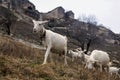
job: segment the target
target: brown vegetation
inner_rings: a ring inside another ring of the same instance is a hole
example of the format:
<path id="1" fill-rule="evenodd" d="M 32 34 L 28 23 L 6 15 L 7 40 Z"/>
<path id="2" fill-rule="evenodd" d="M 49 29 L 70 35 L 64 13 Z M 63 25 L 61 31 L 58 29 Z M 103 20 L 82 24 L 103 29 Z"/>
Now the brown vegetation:
<path id="1" fill-rule="evenodd" d="M 45 65 L 41 65 L 41 64 L 43 61 L 43 56 L 44 51 L 42 50 L 37 49 L 29 47 L 21 43 L 16 41 L 11 37 L 0 35 L 0 80 L 119 80 L 120 78 L 119 78 L 116 76 L 115 75 L 111 76 L 107 73 L 105 72 L 94 71 L 86 69 L 83 68 L 83 64 L 82 66 L 79 61 L 75 62 L 76 63 L 71 63 L 71 61 L 72 60 L 68 59 L 69 66 L 65 66 L 64 67 L 62 58 L 58 58 L 60 57 L 56 54 L 53 54 L 52 57 L 54 57 L 53 62 L 54 63 L 49 62 L 49 63 Z"/>

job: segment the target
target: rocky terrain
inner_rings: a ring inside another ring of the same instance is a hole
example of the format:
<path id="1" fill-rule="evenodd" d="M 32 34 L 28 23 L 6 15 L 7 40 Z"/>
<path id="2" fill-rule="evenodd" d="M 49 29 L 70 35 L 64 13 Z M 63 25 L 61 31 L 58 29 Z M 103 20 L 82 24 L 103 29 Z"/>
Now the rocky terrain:
<path id="1" fill-rule="evenodd" d="M 31 50 L 31 48 L 20 42 L 13 43 L 14 41 L 15 40 L 10 38 L 14 38 L 21 39 L 34 44 L 41 45 L 41 41 L 40 41 L 38 36 L 34 34 L 33 34 L 32 30 L 33 26 L 32 19 L 41 20 L 49 20 L 49 22 L 45 25 L 47 29 L 49 29 L 55 32 L 57 32 L 68 37 L 68 49 L 72 49 L 80 47 L 82 47 L 82 49 L 86 49 L 91 51 L 95 49 L 98 49 L 106 51 L 110 54 L 110 59 L 120 61 L 120 34 L 116 34 L 111 31 L 104 26 L 91 24 L 89 23 L 82 22 L 75 19 L 74 18 L 74 12 L 70 11 L 66 12 L 65 11 L 63 7 L 58 7 L 53 10 L 46 13 L 38 12 L 33 4 L 28 0 L 0 0 L 0 33 L 2 33 L 1 37 L 0 38 L 0 42 L 5 44 L 1 44 L 0 51 L 1 55 L 0 58 L 1 60 L 0 65 L 5 65 L 5 70 L 4 68 L 0 70 L 1 72 L 0 74 L 2 74 L 1 79 L 6 80 L 8 76 L 11 80 L 15 79 L 29 80 L 32 76 L 33 80 L 79 80 L 77 79 L 86 80 L 96 80 L 101 79 L 100 77 L 104 78 L 104 80 L 113 80 L 118 80 L 118 78 L 114 78 L 114 76 L 111 76 L 111 79 L 109 79 L 108 75 L 105 73 L 99 73 L 95 72 L 93 75 L 87 70 L 84 71 L 82 66 L 83 65 L 73 66 L 70 63 L 70 67 L 64 68 L 63 66 L 59 66 L 62 64 L 62 60 L 60 60 L 56 59 L 61 63 L 57 64 L 57 69 L 54 64 L 48 64 L 48 67 L 46 66 L 41 67 L 40 64 L 42 63 L 44 50 L 40 50 L 38 49 L 34 53 L 34 49 Z M 48 69 L 52 71 L 50 73 L 41 69 Z M 26 70 L 26 74 L 28 75 L 23 76 L 25 72 L 21 70 L 21 69 Z M 11 37 L 5 37 L 6 34 L 13 36 Z M 34 56 L 35 58 L 30 61 L 31 56 Z M 40 55 L 38 57 L 40 58 L 36 58 L 36 56 L 39 52 Z M 28 57 L 28 53 L 32 54 Z M 116 66 L 120 67 L 120 63 Z M 79 60 L 76 64 L 75 65 L 79 64 Z M 8 71 L 3 72 L 8 68 Z M 25 46 L 22 49 L 21 46 Z M 56 55 L 57 54 L 52 55 L 55 57 Z M 6 56 L 7 57 L 10 56 L 7 60 Z M 6 61 L 2 62 L 2 59 Z M 15 59 L 18 62 L 14 62 Z M 26 55 L 25 60 L 24 59 L 24 55 L 25 57 Z M 12 56 L 14 60 L 11 60 L 12 58 Z M 9 65 L 11 63 L 14 65 Z M 14 67 L 16 69 L 11 69 Z M 45 74 L 40 74 L 43 72 Z M 98 78 L 94 76 L 99 76 Z M 18 46 L 19 47 L 14 47 L 14 46 Z M 39 69 L 37 71 L 36 68 L 37 68 Z M 57 71 L 57 74 L 54 73 Z M 20 49 L 20 51 L 16 51 Z M 13 74 L 17 74 L 19 75 L 15 75 Z M 105 74 L 105 77 L 104 75 L 100 74 Z M 7 43 L 7 46 L 3 46 L 6 45 Z M 9 74 L 11 73 L 14 75 Z M 18 68 L 15 67 L 18 66 Z M 38 68 L 38 67 L 40 67 L 42 68 Z M 72 72 L 74 73 L 69 73 Z M 5 78 L 4 76 L 5 73 Z M 75 74 L 74 76 L 72 75 Z M 20 72 L 19 71 L 20 68 Z"/>

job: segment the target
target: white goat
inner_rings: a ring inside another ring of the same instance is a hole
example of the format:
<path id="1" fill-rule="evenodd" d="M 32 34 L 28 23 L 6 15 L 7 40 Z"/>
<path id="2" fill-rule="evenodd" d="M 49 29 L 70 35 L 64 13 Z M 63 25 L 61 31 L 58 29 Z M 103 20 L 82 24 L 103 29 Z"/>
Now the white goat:
<path id="1" fill-rule="evenodd" d="M 58 50 L 62 50 L 66 53 L 64 54 L 65 56 L 64 55 L 65 65 L 67 64 L 66 56 L 67 52 L 67 37 L 65 36 L 63 36 L 50 30 L 45 29 L 44 26 L 44 24 L 48 21 L 37 21 L 33 20 L 34 26 L 33 31 L 35 32 L 33 33 L 38 33 L 38 34 L 40 37 L 41 38 L 45 39 L 43 40 L 44 42 L 44 46 L 47 48 L 46 51 L 44 58 L 44 60 L 43 64 L 46 64 L 47 62 L 48 55 L 50 54 L 51 47 L 52 48 Z"/>
<path id="2" fill-rule="evenodd" d="M 77 60 L 78 56 L 80 59 L 82 57 L 81 53 L 80 55 L 79 52 L 76 52 L 72 50 L 69 50 L 68 53 L 69 54 L 72 56 L 72 60 L 73 62 L 75 57 Z"/>
<path id="3" fill-rule="evenodd" d="M 100 71 L 102 71 L 103 66 L 107 67 L 107 71 L 109 68 L 109 63 L 110 59 L 108 54 L 106 54 L 108 53 L 100 50 L 93 50 L 88 60 L 87 59 L 86 67 L 88 67 L 88 69 L 93 69 L 94 68 L 94 64 L 97 63 L 97 65 L 101 66 L 100 67 Z"/>
<path id="4" fill-rule="evenodd" d="M 120 68 L 114 67 L 109 67 L 109 73 L 112 74 L 110 75 L 115 74 L 120 77 L 119 73 L 118 73 L 120 69 Z"/>
<path id="5" fill-rule="evenodd" d="M 83 50 L 79 51 L 78 50 L 78 54 L 81 56 L 79 58 L 82 60 L 83 64 L 86 64 L 90 56 L 91 55 L 85 54 L 86 50 L 82 51 Z"/>

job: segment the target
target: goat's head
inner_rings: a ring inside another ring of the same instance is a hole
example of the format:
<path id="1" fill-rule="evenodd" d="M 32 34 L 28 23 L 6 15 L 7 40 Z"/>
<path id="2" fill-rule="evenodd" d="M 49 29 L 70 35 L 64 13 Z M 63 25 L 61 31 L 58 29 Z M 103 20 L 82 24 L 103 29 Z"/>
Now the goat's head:
<path id="1" fill-rule="evenodd" d="M 93 69 L 94 68 L 94 64 L 99 61 L 95 60 L 92 60 L 88 59 L 87 64 L 87 68 L 89 69 Z"/>
<path id="2" fill-rule="evenodd" d="M 93 62 L 87 62 L 87 68 L 89 69 L 93 69 Z"/>
<path id="3" fill-rule="evenodd" d="M 34 25 L 33 30 L 34 33 L 38 33 L 38 32 L 42 34 L 43 33 L 45 28 L 44 29 L 44 24 L 48 22 L 49 21 L 37 21 L 33 20 Z"/>

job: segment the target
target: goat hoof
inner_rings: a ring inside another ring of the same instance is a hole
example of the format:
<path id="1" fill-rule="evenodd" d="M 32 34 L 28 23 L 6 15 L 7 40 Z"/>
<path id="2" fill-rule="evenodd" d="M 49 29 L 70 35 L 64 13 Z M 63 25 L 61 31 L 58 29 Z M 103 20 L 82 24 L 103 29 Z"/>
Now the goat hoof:
<path id="1" fill-rule="evenodd" d="M 65 62 L 64 66 L 68 66 L 67 62 L 66 64 Z"/>
<path id="2" fill-rule="evenodd" d="M 45 65 L 47 63 L 44 63 L 40 65 Z"/>

